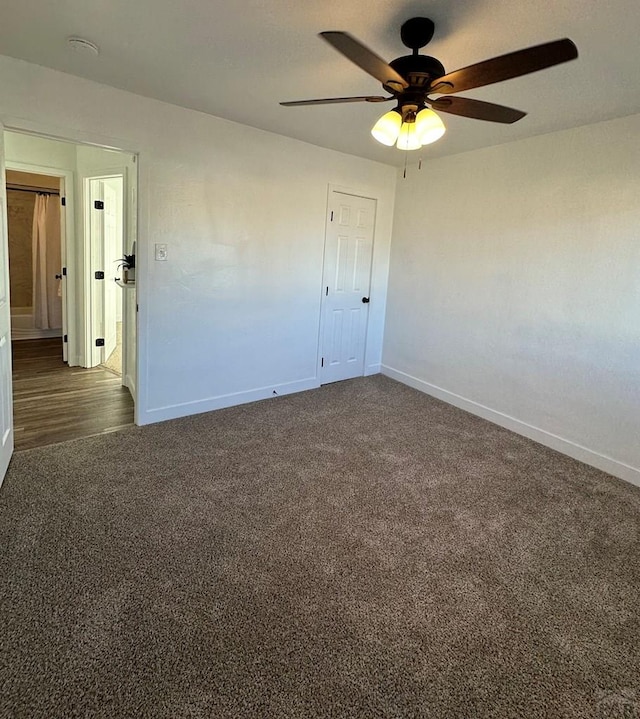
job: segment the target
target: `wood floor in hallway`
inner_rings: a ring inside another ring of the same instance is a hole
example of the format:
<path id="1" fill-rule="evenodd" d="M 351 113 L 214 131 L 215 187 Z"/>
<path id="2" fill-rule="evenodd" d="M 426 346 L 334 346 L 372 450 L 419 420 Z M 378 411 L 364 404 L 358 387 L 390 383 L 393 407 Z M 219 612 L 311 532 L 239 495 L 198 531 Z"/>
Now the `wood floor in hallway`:
<path id="1" fill-rule="evenodd" d="M 13 342 L 13 393 L 15 450 L 22 450 L 106 432 L 134 424 L 134 405 L 129 391 L 121 385 L 121 378 L 103 367 L 89 369 L 67 366 L 62 359 L 61 343 L 59 339 L 24 340 Z"/>

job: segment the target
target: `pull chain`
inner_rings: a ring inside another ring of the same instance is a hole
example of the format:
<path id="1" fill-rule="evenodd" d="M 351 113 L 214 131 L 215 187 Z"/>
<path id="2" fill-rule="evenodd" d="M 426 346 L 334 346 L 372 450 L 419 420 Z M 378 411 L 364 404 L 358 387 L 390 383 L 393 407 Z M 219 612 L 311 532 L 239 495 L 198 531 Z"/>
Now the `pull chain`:
<path id="1" fill-rule="evenodd" d="M 405 152 L 404 170 L 403 175 L 403 179 L 406 179 L 407 162 L 408 156 L 408 152 Z"/>

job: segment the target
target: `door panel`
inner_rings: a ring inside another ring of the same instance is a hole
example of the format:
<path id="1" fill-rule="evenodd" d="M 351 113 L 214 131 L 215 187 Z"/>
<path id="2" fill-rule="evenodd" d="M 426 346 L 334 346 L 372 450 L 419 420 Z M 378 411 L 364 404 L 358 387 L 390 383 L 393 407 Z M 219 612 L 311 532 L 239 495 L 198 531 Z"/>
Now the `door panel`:
<path id="1" fill-rule="evenodd" d="M 89 187 L 88 198 L 90 256 L 91 260 L 90 276 L 91 298 L 91 367 L 96 366 L 106 360 L 116 348 L 117 340 L 117 322 L 118 294 L 121 290 L 116 283 L 116 277 L 122 277 L 122 269 L 119 265 L 123 252 L 122 224 L 118 213 L 123 211 L 119 208 L 123 201 L 123 178 L 110 178 L 88 178 Z M 104 340 L 104 346 L 95 346 L 95 341 L 98 337 Z M 103 279 L 96 279 L 95 272 L 103 272 Z M 96 203 L 101 203 L 101 208 L 96 207 Z"/>
<path id="2" fill-rule="evenodd" d="M 343 326 L 344 310 L 340 309 L 334 309 L 331 313 L 331 340 L 329 350 L 325 359 L 325 365 L 327 362 L 331 365 L 339 364 L 341 360 L 341 353 L 343 330 Z"/>
<path id="3" fill-rule="evenodd" d="M 0 123 L 0 484 L 4 478 L 10 460 L 13 452 L 13 427 L 10 320 L 9 287 L 7 216 L 4 153 L 4 128 Z"/>
<path id="4" fill-rule="evenodd" d="M 65 340 L 68 336 L 69 331 L 68 310 L 68 287 L 67 285 L 68 277 L 66 273 L 68 265 L 67 260 L 67 204 L 61 204 L 60 209 L 61 258 L 61 262 L 60 273 L 62 277 L 60 285 L 61 289 L 62 313 L 62 331 L 63 337 L 62 346 L 63 362 L 69 362 L 68 344 Z M 60 177 L 60 198 L 66 197 L 71 188 L 67 188 L 65 178 Z"/>
<path id="5" fill-rule="evenodd" d="M 117 298 L 116 293 L 122 292 L 114 280 L 118 271 L 118 261 L 122 256 L 122 243 L 117 221 L 117 198 L 115 189 L 103 182 L 104 211 L 104 227 L 103 231 L 104 247 L 104 263 L 105 277 L 103 289 L 104 297 L 103 303 L 104 311 L 104 336 L 105 340 L 104 353 L 104 359 L 108 358 L 116 348 L 117 340 Z"/>
<path id="6" fill-rule="evenodd" d="M 369 304 L 361 301 L 369 296 L 376 204 L 375 200 L 339 193 L 333 191 L 330 198 L 329 217 L 325 246 L 322 340 L 321 383 L 327 383 L 364 375 L 364 361 Z"/>
<path id="7" fill-rule="evenodd" d="M 89 184 L 89 205 L 88 209 L 90 220 L 90 271 L 89 285 L 91 289 L 90 295 L 91 309 L 91 330 L 90 334 L 91 350 L 89 367 L 94 367 L 100 364 L 104 358 L 103 348 L 96 345 L 96 339 L 104 337 L 104 289 L 105 279 L 96 279 L 95 272 L 104 272 L 104 210 L 98 209 L 96 203 L 104 203 L 104 183 L 97 179 L 90 179 Z"/>

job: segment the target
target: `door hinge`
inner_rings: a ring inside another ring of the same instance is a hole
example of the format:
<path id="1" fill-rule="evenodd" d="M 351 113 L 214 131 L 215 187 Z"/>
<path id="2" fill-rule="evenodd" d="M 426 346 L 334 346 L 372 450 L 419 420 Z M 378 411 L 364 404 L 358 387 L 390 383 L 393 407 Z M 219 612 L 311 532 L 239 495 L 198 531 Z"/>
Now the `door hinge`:
<path id="1" fill-rule="evenodd" d="M 327 285 L 326 289 L 325 296 L 328 296 L 328 292 L 329 288 Z"/>
<path id="2" fill-rule="evenodd" d="M 94 203 L 94 208 L 98 210 L 103 210 L 104 208 L 104 202 L 100 200 L 95 200 Z"/>
<path id="3" fill-rule="evenodd" d="M 98 280 L 104 280 L 105 274 L 104 276 L 104 271 L 96 271 L 95 274 L 95 279 Z"/>
<path id="4" fill-rule="evenodd" d="M 321 367 L 325 366 L 324 365 L 324 358 L 321 358 Z"/>
<path id="5" fill-rule="evenodd" d="M 61 197 L 61 204 L 62 206 L 66 206 L 66 197 Z"/>
<path id="6" fill-rule="evenodd" d="M 68 336 L 66 333 L 63 337 L 63 342 L 66 343 L 68 342 Z"/>
<path id="7" fill-rule="evenodd" d="M 333 222 L 334 212 L 335 211 L 331 211 L 330 221 Z"/>
<path id="8" fill-rule="evenodd" d="M 105 345 L 105 341 L 104 338 L 97 338 L 95 342 L 97 348 L 98 347 L 102 347 Z"/>
<path id="9" fill-rule="evenodd" d="M 64 267 L 62 269 L 62 275 L 65 276 L 67 275 L 67 269 L 68 268 Z"/>

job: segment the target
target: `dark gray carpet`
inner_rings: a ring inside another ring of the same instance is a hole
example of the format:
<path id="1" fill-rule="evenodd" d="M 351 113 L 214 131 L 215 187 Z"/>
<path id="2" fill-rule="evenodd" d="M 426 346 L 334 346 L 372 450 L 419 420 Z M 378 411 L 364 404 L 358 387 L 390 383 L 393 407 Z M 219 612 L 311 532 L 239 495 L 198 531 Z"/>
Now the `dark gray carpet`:
<path id="1" fill-rule="evenodd" d="M 0 495 L 2 645 L 0 715 L 6 717 L 260 718 L 265 717 L 433 718 L 640 717 L 640 490 L 381 376 L 213 413 L 16 454 Z"/>

